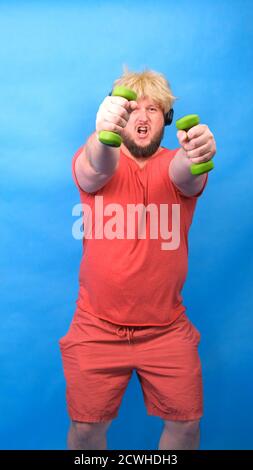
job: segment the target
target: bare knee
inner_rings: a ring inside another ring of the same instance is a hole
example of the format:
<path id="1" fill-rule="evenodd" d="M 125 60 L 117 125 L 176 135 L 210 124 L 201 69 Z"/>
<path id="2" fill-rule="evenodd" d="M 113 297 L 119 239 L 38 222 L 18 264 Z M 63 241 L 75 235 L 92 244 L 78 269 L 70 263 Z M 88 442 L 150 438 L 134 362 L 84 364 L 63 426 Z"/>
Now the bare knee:
<path id="1" fill-rule="evenodd" d="M 200 427 L 200 420 L 182 421 L 177 421 L 165 420 L 164 422 L 165 428 L 169 433 L 173 433 L 175 435 L 189 436 L 194 436 L 199 433 Z"/>
<path id="2" fill-rule="evenodd" d="M 109 427 L 112 421 L 113 420 L 101 423 L 91 422 L 84 422 L 72 421 L 71 426 L 72 431 L 81 439 L 87 439 L 92 438 L 96 436 L 101 436 L 105 434 Z"/>
<path id="3" fill-rule="evenodd" d="M 80 449 L 98 449 L 102 450 L 107 448 L 106 436 L 106 432 L 108 428 L 112 421 L 108 421 L 104 423 L 92 423 L 84 422 L 72 421 L 68 434 L 67 444 L 69 449 L 75 450 Z"/>

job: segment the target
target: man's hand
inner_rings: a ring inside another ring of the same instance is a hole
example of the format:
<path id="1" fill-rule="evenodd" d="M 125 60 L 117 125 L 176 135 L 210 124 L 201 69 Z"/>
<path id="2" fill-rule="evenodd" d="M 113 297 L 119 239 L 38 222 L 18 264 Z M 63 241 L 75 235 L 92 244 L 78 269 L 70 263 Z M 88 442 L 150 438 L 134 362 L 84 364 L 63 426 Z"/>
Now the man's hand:
<path id="1" fill-rule="evenodd" d="M 216 143 L 213 135 L 207 125 L 203 124 L 198 124 L 190 129 L 188 132 L 181 130 L 177 131 L 177 137 L 180 145 L 185 152 L 185 154 L 193 164 L 199 163 L 206 162 L 213 158 L 216 152 Z"/>
<path id="2" fill-rule="evenodd" d="M 124 128 L 125 128 L 130 117 L 131 112 L 137 107 L 137 101 L 129 101 L 125 98 L 117 96 L 107 96 L 103 101 L 100 106 L 97 113 L 96 118 L 96 131 L 98 135 L 100 131 L 111 131 L 121 135 Z"/>

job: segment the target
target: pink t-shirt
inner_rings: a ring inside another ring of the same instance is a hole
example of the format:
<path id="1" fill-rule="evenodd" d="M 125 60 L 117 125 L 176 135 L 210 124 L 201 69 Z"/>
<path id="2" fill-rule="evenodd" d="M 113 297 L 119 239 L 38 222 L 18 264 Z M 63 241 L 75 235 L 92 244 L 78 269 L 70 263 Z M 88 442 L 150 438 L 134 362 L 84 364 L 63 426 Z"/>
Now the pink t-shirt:
<path id="1" fill-rule="evenodd" d="M 132 326 L 167 325 L 174 321 L 185 309 L 182 300 L 181 292 L 187 275 L 188 263 L 188 234 L 198 196 L 202 193 L 207 182 L 208 175 L 202 189 L 195 197 L 185 197 L 169 178 L 168 171 L 170 162 L 178 149 L 170 150 L 164 148 L 147 162 L 143 169 L 120 149 L 119 166 L 109 182 L 95 193 L 86 193 L 78 184 L 75 173 L 75 162 L 82 150 L 82 146 L 74 156 L 72 162 L 72 171 L 74 180 L 79 190 L 84 210 L 83 220 L 84 224 L 83 253 L 80 266 L 78 298 L 76 302 L 80 310 L 113 323 Z M 133 211 L 137 206 L 139 211 Z M 142 220 L 142 232 L 140 229 Z"/>

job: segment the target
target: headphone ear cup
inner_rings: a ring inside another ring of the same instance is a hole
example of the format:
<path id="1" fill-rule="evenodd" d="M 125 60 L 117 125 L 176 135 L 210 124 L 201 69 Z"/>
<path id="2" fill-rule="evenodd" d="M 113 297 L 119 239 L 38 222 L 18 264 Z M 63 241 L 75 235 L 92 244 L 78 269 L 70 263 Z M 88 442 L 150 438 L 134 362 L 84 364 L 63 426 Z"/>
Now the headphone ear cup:
<path id="1" fill-rule="evenodd" d="M 171 108 L 165 115 L 165 126 L 170 125 L 171 125 L 171 124 L 173 120 L 174 112 L 173 108 Z"/>

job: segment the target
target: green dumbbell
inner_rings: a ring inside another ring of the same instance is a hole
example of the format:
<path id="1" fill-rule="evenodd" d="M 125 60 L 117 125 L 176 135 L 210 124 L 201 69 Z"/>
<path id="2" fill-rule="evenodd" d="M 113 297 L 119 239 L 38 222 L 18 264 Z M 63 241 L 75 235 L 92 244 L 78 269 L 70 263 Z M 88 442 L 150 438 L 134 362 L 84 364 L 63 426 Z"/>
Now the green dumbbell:
<path id="1" fill-rule="evenodd" d="M 99 141 L 106 145 L 114 147 L 118 147 L 122 144 L 122 140 L 121 136 L 114 132 L 110 131 L 100 131 L 99 134 Z M 136 100 L 137 96 L 137 94 L 133 91 L 129 89 L 122 86 L 118 86 L 114 88 L 112 92 L 112 96 L 120 96 L 127 99 L 128 101 L 135 100 Z"/>
<path id="2" fill-rule="evenodd" d="M 176 121 L 176 126 L 178 130 L 183 130 L 187 132 L 187 131 L 200 122 L 199 116 L 195 114 L 190 114 L 192 115 L 188 115 L 181 118 Z M 208 172 L 214 168 L 214 165 L 212 159 L 207 162 L 193 164 L 191 165 L 190 170 L 193 175 L 199 175 Z"/>

